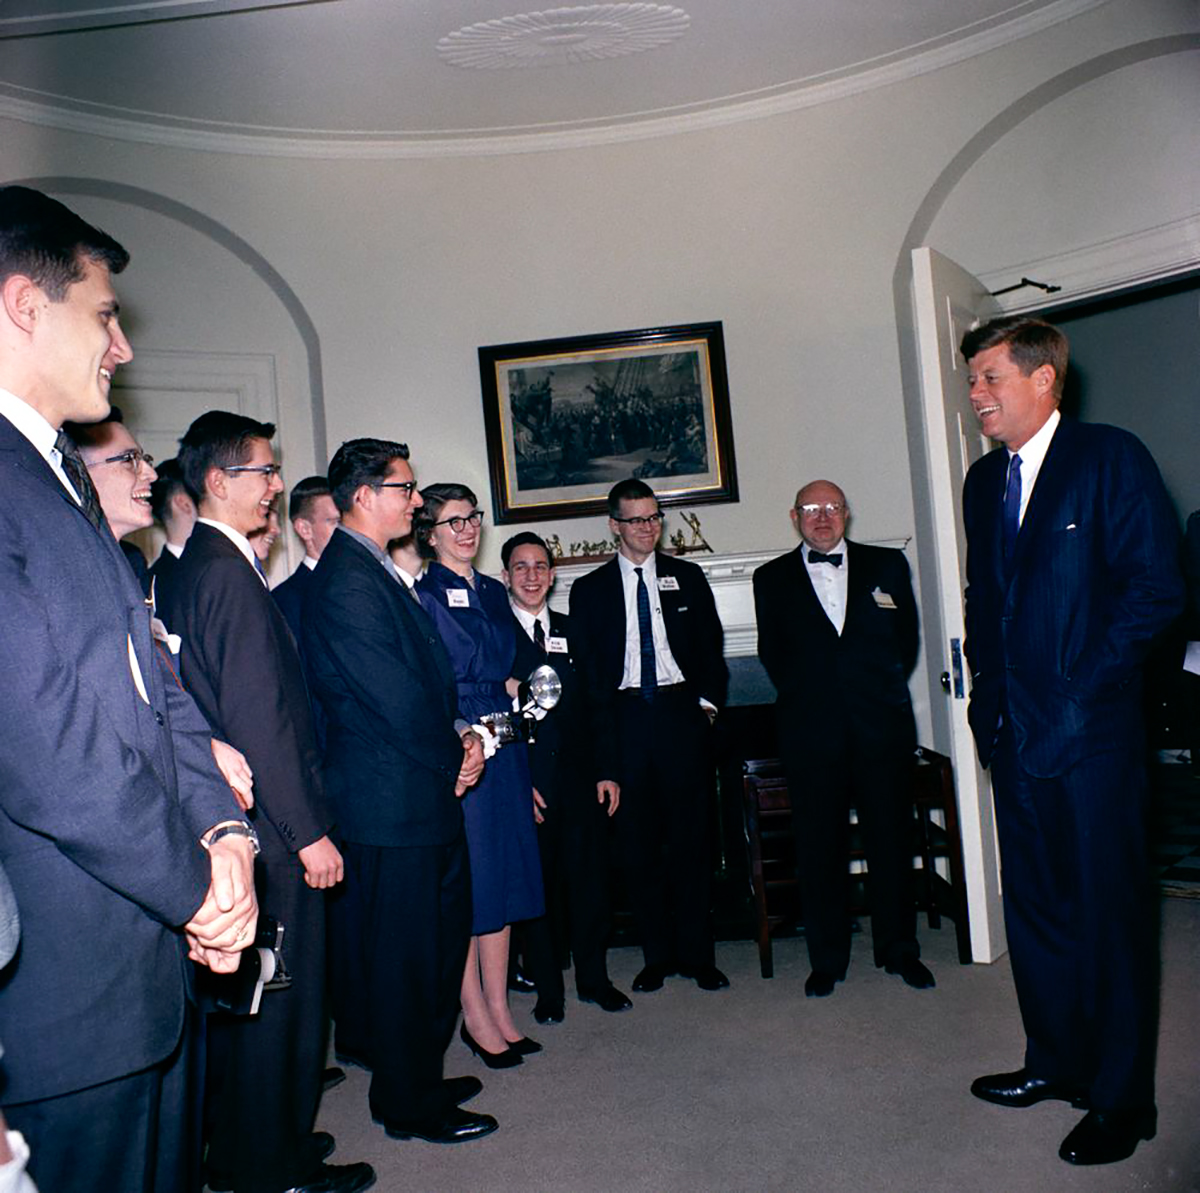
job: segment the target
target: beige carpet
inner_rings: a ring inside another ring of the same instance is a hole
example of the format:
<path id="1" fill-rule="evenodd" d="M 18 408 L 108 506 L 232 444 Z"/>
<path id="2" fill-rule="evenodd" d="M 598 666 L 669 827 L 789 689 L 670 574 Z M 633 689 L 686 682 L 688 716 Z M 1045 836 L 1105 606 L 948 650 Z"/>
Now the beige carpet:
<path id="1" fill-rule="evenodd" d="M 566 1023 L 540 1029 L 532 1022 L 532 997 L 513 996 L 519 1019 L 547 1048 L 516 1071 L 489 1073 L 455 1040 L 448 1053 L 446 1075 L 477 1073 L 486 1089 L 469 1107 L 497 1116 L 501 1130 L 481 1141 L 448 1147 L 390 1140 L 368 1120 L 367 1075 L 357 1070 L 325 1098 L 318 1126 L 338 1136 L 337 1161 L 368 1160 L 378 1169 L 378 1191 L 702 1191 L 744 1190 L 911 1193 L 1200 1193 L 1200 902 L 1167 899 L 1163 916 L 1163 1008 L 1160 1040 L 1158 1137 L 1121 1165 L 1076 1170 L 1057 1159 L 1057 1147 L 1081 1114 L 1058 1102 L 1018 1111 L 981 1104 L 966 1092 L 975 1075 L 1020 1066 L 1022 1042 L 1008 963 L 962 967 L 955 961 L 953 929 L 920 930 L 925 959 L 937 975 L 937 990 L 917 993 L 872 966 L 867 936 L 857 937 L 849 978 L 829 1000 L 805 1000 L 802 987 L 807 968 L 802 939 L 777 943 L 775 979 L 759 978 L 756 950 L 750 941 L 718 945 L 718 962 L 733 980 L 729 991 L 708 994 L 677 978 L 653 995 L 636 996 L 633 1010 L 612 1016 L 568 998 Z M 611 975 L 627 992 L 641 954 L 621 948 L 610 955 Z"/>

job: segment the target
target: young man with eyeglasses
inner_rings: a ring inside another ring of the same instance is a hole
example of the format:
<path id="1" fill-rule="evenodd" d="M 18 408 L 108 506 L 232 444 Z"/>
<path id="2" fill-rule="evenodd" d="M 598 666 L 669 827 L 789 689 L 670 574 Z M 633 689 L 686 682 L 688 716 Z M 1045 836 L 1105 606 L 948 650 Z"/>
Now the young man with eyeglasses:
<path id="1" fill-rule="evenodd" d="M 631 901 L 642 942 L 644 965 L 631 986 L 638 994 L 657 990 L 674 973 L 693 979 L 702 990 L 728 987 L 728 979 L 716 966 L 710 915 L 710 797 L 714 771 L 711 724 L 726 697 L 728 673 L 723 654 L 723 633 L 708 580 L 697 565 L 657 551 L 663 521 L 653 489 L 632 477 L 615 485 L 608 495 L 609 530 L 620 542 L 617 557 L 576 581 L 569 596 L 576 659 L 590 708 L 593 733 L 592 778 L 602 785 L 619 785 L 620 810 L 613 822 L 626 867 Z"/>
<path id="2" fill-rule="evenodd" d="M 760 658 L 777 691 L 779 752 L 788 776 L 806 940 L 812 970 L 804 986 L 808 997 L 827 997 L 845 976 L 850 957 L 851 919 L 848 907 L 849 810 L 856 808 L 870 875 L 871 928 L 875 963 L 918 990 L 935 986 L 934 977 L 919 959 L 911 868 L 911 789 L 916 730 L 907 680 L 918 656 L 919 626 L 908 566 L 901 550 L 859 544 L 844 538 L 850 510 L 840 487 L 819 479 L 800 488 L 789 516 L 802 541 L 795 550 L 756 569 L 753 578 Z"/>
<path id="3" fill-rule="evenodd" d="M 210 1187 L 248 1193 L 283 1193 L 284 1189 L 352 1193 L 374 1180 L 369 1164 L 325 1165 L 332 1139 L 312 1134 L 325 1056 L 324 891 L 342 881 L 343 859 L 329 836 L 332 820 L 325 798 L 307 688 L 295 641 L 269 589 L 249 538 L 267 525 L 272 504 L 282 486 L 271 443 L 275 427 L 234 413 L 213 410 L 196 419 L 180 442 L 178 462 L 200 515 L 178 565 L 158 595 L 158 610 L 169 631 L 180 636 L 182 677 L 218 736 L 243 752 L 255 773 L 256 823 L 262 845 L 257 874 L 261 908 L 285 926 L 283 952 L 291 987 L 265 993 L 258 1015 L 238 1018 L 210 1016 L 207 1104 L 210 1127 L 208 1170 Z"/>

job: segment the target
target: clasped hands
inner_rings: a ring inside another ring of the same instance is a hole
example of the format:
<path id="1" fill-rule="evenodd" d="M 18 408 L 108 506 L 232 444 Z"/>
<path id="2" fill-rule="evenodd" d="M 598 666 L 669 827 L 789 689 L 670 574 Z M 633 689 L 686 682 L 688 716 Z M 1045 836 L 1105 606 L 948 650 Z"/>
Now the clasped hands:
<path id="1" fill-rule="evenodd" d="M 235 972 L 240 962 L 240 952 L 254 943 L 258 909 L 253 879 L 253 852 L 250 842 L 244 836 L 225 836 L 208 848 L 212 876 L 209 889 L 201 906 L 184 928 L 190 958 L 217 973 Z"/>

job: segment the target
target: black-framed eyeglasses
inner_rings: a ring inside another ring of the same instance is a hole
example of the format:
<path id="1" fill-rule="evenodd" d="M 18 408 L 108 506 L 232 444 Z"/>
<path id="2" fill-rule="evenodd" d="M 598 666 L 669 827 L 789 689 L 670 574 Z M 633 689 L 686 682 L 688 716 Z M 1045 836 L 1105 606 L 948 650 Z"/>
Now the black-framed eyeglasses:
<path id="1" fill-rule="evenodd" d="M 267 478 L 280 476 L 281 472 L 281 466 L 275 463 L 270 464 L 244 465 L 229 466 L 221 470 L 227 473 L 232 474 L 257 474 Z"/>
<path id="2" fill-rule="evenodd" d="M 618 523 L 637 527 L 658 526 L 662 524 L 664 520 L 664 516 L 660 511 L 651 515 L 645 516 L 638 516 L 625 518 L 613 517 L 612 520 Z"/>
<path id="3" fill-rule="evenodd" d="M 132 472 L 136 473 L 141 463 L 145 463 L 147 467 L 153 468 L 154 462 L 153 456 L 139 449 L 129 449 L 116 455 L 98 460 L 95 464 L 122 464 L 129 468 Z"/>
<path id="4" fill-rule="evenodd" d="M 375 484 L 375 489 L 392 488 L 400 489 L 404 491 L 406 496 L 410 498 L 417 486 L 417 481 L 396 482 L 392 482 L 382 481 Z"/>
<path id="5" fill-rule="evenodd" d="M 435 526 L 448 525 L 454 534 L 461 534 L 468 526 L 477 527 L 481 526 L 485 511 L 476 508 L 471 514 L 464 516 L 455 516 L 435 522 L 431 525 Z"/>
<path id="6" fill-rule="evenodd" d="M 822 513 L 829 517 L 835 517 L 845 512 L 847 507 L 844 503 L 834 502 L 827 503 L 808 503 L 794 507 L 804 517 L 815 517 Z"/>

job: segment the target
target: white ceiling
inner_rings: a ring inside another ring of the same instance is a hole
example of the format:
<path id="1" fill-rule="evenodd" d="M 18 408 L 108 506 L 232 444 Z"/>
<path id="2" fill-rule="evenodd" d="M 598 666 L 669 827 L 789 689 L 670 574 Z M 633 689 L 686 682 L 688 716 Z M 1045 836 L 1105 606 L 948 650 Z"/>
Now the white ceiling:
<path id="1" fill-rule="evenodd" d="M 944 65 L 1069 18 L 1103 0 L 686 0 L 682 3 L 606 3 L 525 9 L 504 0 L 182 0 L 0 0 L 0 114 L 131 139 L 247 152 L 384 154 L 409 151 L 493 151 L 573 138 L 608 140 L 737 119 L 829 99 Z"/>

